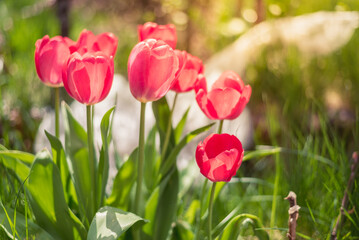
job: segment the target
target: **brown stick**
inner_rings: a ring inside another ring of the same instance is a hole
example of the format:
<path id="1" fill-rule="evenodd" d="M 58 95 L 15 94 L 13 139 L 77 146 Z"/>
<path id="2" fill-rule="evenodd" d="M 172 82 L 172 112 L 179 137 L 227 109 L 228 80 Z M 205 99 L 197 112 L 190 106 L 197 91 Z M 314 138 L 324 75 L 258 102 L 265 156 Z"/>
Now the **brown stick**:
<path id="1" fill-rule="evenodd" d="M 70 4 L 70 0 L 58 0 L 56 1 L 57 5 L 57 15 L 59 19 L 60 23 L 61 31 L 61 36 L 68 36 L 69 34 L 69 16 Z"/>
<path id="2" fill-rule="evenodd" d="M 287 234 L 288 239 L 291 240 L 295 240 L 296 238 L 296 227 L 297 223 L 296 222 L 299 216 L 299 212 L 300 206 L 298 205 L 297 204 L 296 194 L 292 191 L 291 190 L 286 198 L 283 198 L 287 200 L 288 200 L 290 204 L 290 207 L 288 211 L 289 215 L 288 225 L 289 230 Z"/>
<path id="3" fill-rule="evenodd" d="M 348 192 L 351 192 L 352 187 L 354 182 L 356 173 L 358 169 L 359 164 L 358 153 L 356 152 L 355 151 L 352 155 L 352 161 L 350 178 L 349 178 L 348 182 L 342 201 L 339 214 L 335 225 L 332 231 L 331 236 L 331 240 L 337 240 L 337 232 L 341 225 L 343 220 L 342 215 L 344 214 L 344 210 L 347 209 L 348 205 Z"/>

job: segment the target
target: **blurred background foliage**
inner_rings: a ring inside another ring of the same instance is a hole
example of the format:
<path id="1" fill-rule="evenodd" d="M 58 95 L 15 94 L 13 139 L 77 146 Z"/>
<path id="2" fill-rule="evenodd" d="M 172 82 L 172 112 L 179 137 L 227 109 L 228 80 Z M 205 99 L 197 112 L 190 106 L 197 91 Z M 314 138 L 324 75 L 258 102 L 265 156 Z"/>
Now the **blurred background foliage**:
<path id="1" fill-rule="evenodd" d="M 327 236 L 337 214 L 350 172 L 350 155 L 359 147 L 359 98 L 357 92 L 359 88 L 359 34 L 358 29 L 347 45 L 329 55 L 307 59 L 294 47 L 270 46 L 265 49 L 258 60 L 249 65 L 243 78 L 252 85 L 253 93 L 249 106 L 253 116 L 256 144 L 278 146 L 288 149 L 286 153 L 261 159 L 254 164 L 248 163 L 241 167 L 240 176 L 254 178 L 250 181 L 230 184 L 224 191 L 235 193 L 227 205 L 218 201 L 215 207 L 224 209 L 214 217 L 221 219 L 241 202 L 238 209 L 257 214 L 263 221 L 265 226 L 286 226 L 288 204 L 278 207 L 278 215 L 284 216 L 273 221 L 270 211 L 274 184 L 280 180 L 280 187 L 276 193 L 281 196 L 287 196 L 288 189 L 296 191 L 301 207 L 300 231 L 316 239 L 322 239 Z M 115 60 L 115 72 L 126 75 L 128 55 L 137 41 L 137 25 L 149 21 L 154 21 L 161 24 L 174 23 L 177 29 L 179 49 L 184 49 L 205 61 L 238 38 L 254 25 L 264 21 L 299 15 L 319 11 L 359 11 L 359 1 L 355 0 L 210 0 L 108 0 L 104 1 L 90 0 L 74 0 L 70 2 L 69 23 L 69 36 L 75 40 L 84 27 L 97 34 L 106 31 L 113 32 L 119 39 L 118 51 Z M 59 35 L 61 31 L 55 0 L 0 0 L 0 143 L 11 149 L 31 151 L 38 126 L 45 110 L 53 105 L 51 89 L 42 84 L 36 74 L 33 57 L 36 40 L 47 34 L 51 36 Z M 348 237 L 359 236 L 358 214 L 356 209 L 351 221 L 346 222 Z M 349 199 L 353 206 L 358 202 L 358 184 Z M 320 156 L 333 162 L 337 168 L 320 163 L 316 156 Z M 222 201 L 229 201 L 224 193 Z M 66 93 L 62 91 L 62 97 L 66 99 Z"/>

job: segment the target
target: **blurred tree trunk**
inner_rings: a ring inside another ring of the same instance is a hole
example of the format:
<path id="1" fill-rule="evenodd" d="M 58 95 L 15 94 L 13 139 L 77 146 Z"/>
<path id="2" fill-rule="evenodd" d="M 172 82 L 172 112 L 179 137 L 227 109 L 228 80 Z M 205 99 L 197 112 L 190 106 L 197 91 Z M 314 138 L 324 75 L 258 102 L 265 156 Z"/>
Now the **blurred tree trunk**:
<path id="1" fill-rule="evenodd" d="M 68 36 L 69 34 L 69 16 L 70 4 L 70 0 L 56 0 L 57 15 L 59 19 L 60 23 L 61 33 L 62 36 Z"/>
<path id="2" fill-rule="evenodd" d="M 266 10 L 264 0 L 257 0 L 256 3 L 257 20 L 256 20 L 255 24 L 257 24 L 265 20 Z"/>

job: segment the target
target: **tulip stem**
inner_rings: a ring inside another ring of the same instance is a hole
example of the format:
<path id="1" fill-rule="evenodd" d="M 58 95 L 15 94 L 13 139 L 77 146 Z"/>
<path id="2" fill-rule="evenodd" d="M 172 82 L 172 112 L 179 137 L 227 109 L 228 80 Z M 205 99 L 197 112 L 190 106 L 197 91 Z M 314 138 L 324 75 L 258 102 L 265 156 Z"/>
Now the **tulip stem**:
<path id="1" fill-rule="evenodd" d="M 221 134 L 222 132 L 223 124 L 224 120 L 223 119 L 219 121 L 218 132 L 218 134 Z"/>
<path id="2" fill-rule="evenodd" d="M 138 170 L 137 181 L 136 192 L 135 201 L 134 212 L 139 215 L 140 215 L 139 206 L 140 208 L 141 193 L 143 177 L 144 151 L 145 138 L 144 134 L 145 128 L 145 113 L 146 103 L 141 103 L 140 127 L 139 138 L 138 160 Z"/>
<path id="3" fill-rule="evenodd" d="M 198 220 L 197 225 L 197 227 L 195 236 L 195 240 L 197 240 L 199 235 L 200 230 L 202 223 L 202 216 L 203 202 L 204 196 L 206 193 L 207 186 L 208 182 L 208 179 L 206 178 L 203 184 L 201 193 L 200 198 L 200 203 L 199 216 L 197 222 Z"/>
<path id="4" fill-rule="evenodd" d="M 211 235 L 212 227 L 212 221 L 213 205 L 215 192 L 216 182 L 213 182 L 211 192 L 209 204 L 208 223 L 208 228 L 209 226 L 208 233 L 208 239 L 211 240 L 212 240 L 212 233 Z"/>
<path id="5" fill-rule="evenodd" d="M 93 146 L 94 148 L 93 135 L 92 115 L 92 108 L 91 104 L 86 106 L 87 120 L 87 128 L 88 146 L 89 166 L 90 174 L 93 187 L 92 188 L 92 195 L 94 203 L 94 212 L 96 212 L 97 205 L 96 200 L 97 199 L 96 192 L 96 186 L 97 186 L 96 182 L 95 165 L 96 167 L 94 156 L 94 151 Z"/>
<path id="6" fill-rule="evenodd" d="M 173 113 L 175 106 L 178 94 L 179 93 L 176 93 L 173 101 L 172 108 L 171 108 L 167 126 L 165 139 L 161 155 L 161 159 L 163 163 L 165 157 L 169 142 L 171 134 L 172 120 Z"/>
<path id="7" fill-rule="evenodd" d="M 55 93 L 55 135 L 58 139 L 59 137 L 59 109 L 60 99 L 59 101 L 60 96 L 59 91 L 59 87 L 57 87 L 54 89 Z"/>

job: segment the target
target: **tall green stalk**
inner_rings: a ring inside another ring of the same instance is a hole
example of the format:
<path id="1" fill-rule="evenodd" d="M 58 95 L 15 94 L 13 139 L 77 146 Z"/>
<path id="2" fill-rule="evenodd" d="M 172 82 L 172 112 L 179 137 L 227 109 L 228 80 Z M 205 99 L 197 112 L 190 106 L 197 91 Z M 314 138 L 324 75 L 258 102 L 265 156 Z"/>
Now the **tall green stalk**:
<path id="1" fill-rule="evenodd" d="M 145 130 L 145 113 L 146 103 L 141 103 L 140 127 L 139 138 L 138 160 L 138 170 L 137 181 L 136 192 L 135 201 L 134 212 L 139 215 L 140 214 L 139 210 L 141 198 L 142 188 L 143 175 L 144 165 L 143 167 L 144 161 L 144 152 L 145 138 L 144 134 Z"/>
<path id="2" fill-rule="evenodd" d="M 279 189 L 280 177 L 280 159 L 278 154 L 276 154 L 275 159 L 275 178 L 273 194 L 272 205 L 271 215 L 270 222 L 270 227 L 273 228 L 275 224 L 276 219 L 276 215 L 277 197 Z"/>
<path id="3" fill-rule="evenodd" d="M 91 104 L 86 106 L 87 120 L 87 128 L 88 144 L 88 148 L 89 166 L 92 184 L 92 195 L 94 203 L 94 212 L 96 212 L 97 204 L 96 185 L 97 187 L 96 174 L 96 162 L 94 157 L 94 153 L 93 132 L 93 126 L 92 122 L 93 118 L 92 112 L 92 108 Z"/>
<path id="4" fill-rule="evenodd" d="M 178 94 L 179 93 L 176 93 L 173 102 L 171 110 L 170 108 L 170 113 L 167 126 L 165 139 L 161 155 L 161 161 L 164 161 L 165 156 L 168 146 L 171 134 L 172 120 L 173 113 L 175 106 Z"/>
<path id="5" fill-rule="evenodd" d="M 209 203 L 208 224 L 208 239 L 211 240 L 212 240 L 212 233 L 211 235 L 212 229 L 212 222 L 213 208 L 214 196 L 215 192 L 216 182 L 213 182 L 211 192 Z"/>
<path id="6" fill-rule="evenodd" d="M 59 137 L 59 106 L 60 104 L 59 87 L 57 87 L 54 89 L 55 93 L 55 135 L 58 139 Z"/>

